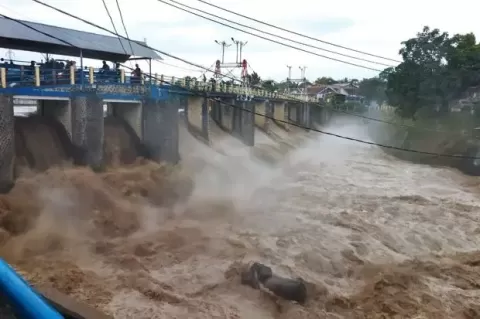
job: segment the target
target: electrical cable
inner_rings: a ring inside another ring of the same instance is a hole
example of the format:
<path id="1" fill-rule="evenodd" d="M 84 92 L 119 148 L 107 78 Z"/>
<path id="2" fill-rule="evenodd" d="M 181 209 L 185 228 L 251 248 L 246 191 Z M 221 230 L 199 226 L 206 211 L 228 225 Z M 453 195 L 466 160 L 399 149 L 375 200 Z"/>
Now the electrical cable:
<path id="1" fill-rule="evenodd" d="M 315 41 L 333 46 L 347 50 L 366 55 L 398 63 L 401 63 L 401 61 L 373 54 L 355 49 L 344 46 L 326 41 L 322 40 L 306 35 L 293 31 L 259 20 L 233 11 L 219 6 L 208 2 L 203 0 L 196 0 L 207 5 L 221 10 L 241 17 L 273 28 L 289 33 L 302 37 Z"/>
<path id="2" fill-rule="evenodd" d="M 124 30 L 127 38 L 128 39 L 128 43 L 130 47 L 132 55 L 134 56 L 135 55 L 132 44 L 131 43 L 130 39 L 126 26 L 124 22 L 123 16 L 120 4 L 119 5 L 119 0 L 116 0 L 116 2 L 119 13 L 123 27 Z"/>
<path id="3" fill-rule="evenodd" d="M 179 66 L 178 66 L 171 64 L 168 63 L 163 61 L 158 61 L 159 63 L 169 66 L 180 69 L 185 71 L 196 72 L 203 72 L 203 70 L 198 70 L 190 69 Z"/>
<path id="4" fill-rule="evenodd" d="M 433 152 L 422 151 L 398 147 L 372 142 L 345 136 L 313 128 L 306 127 L 289 121 L 279 120 L 269 116 L 249 110 L 215 99 L 209 98 L 224 105 L 239 109 L 243 111 L 257 115 L 279 122 L 295 126 L 307 130 L 311 130 L 323 134 L 331 136 L 364 144 L 376 146 L 384 148 L 407 152 L 442 157 L 465 159 L 471 159 L 473 160 L 480 159 L 480 157 L 475 157 L 459 155 L 437 153 Z M 43 2 L 39 0 L 31 0 L 33 1 L 42 4 L 55 10 L 63 13 L 67 15 L 83 21 L 88 24 L 101 28 L 111 33 L 114 33 L 107 29 L 97 26 L 93 23 L 54 7 L 47 4 L 43 4 Z M 161 53 L 167 56 L 169 56 L 186 63 L 199 67 L 196 64 L 169 54 Z M 150 49 L 156 50 L 142 43 L 136 43 Z M 170 83 L 171 86 L 176 86 L 184 90 L 186 89 L 173 83 Z M 167 81 L 163 81 L 164 83 L 168 83 Z M 15 19 L 10 18 L 10 19 L 15 21 Z M 49 37 L 51 35 L 45 34 Z"/>
<path id="5" fill-rule="evenodd" d="M 420 130 L 442 133 L 452 133 L 450 132 L 436 130 L 420 128 L 410 125 L 403 124 L 399 123 L 395 123 L 358 114 L 345 111 L 332 109 L 332 111 L 361 118 L 372 121 L 391 125 L 413 129 Z M 33 1 L 65 15 L 66 15 L 90 25 L 100 29 L 116 36 L 126 38 L 114 32 L 89 21 L 64 11 L 60 9 L 45 3 L 39 0 L 31 0 Z M 215 71 L 210 68 L 205 67 L 167 53 L 151 47 L 141 42 L 134 41 L 139 45 L 154 51 L 182 62 L 205 70 L 205 72 L 210 72 L 215 73 Z M 232 77 L 226 76 L 222 74 L 222 76 L 226 77 L 234 81 L 242 83 L 242 80 Z M 317 106 L 324 107 L 320 103 L 310 103 Z M 46 34 L 45 33 L 34 29 L 42 34 Z M 66 41 L 56 38 L 59 40 L 64 42 Z M 35 28 L 29 27 L 33 29 Z M 66 43 L 70 45 L 72 44 Z"/>
<path id="6" fill-rule="evenodd" d="M 24 22 L 20 20 L 12 18 L 3 14 L 0 14 L 0 16 L 1 16 L 7 19 L 18 23 L 24 26 L 41 34 L 49 37 L 68 45 L 73 47 L 77 48 L 77 47 L 67 41 L 64 40 L 54 36 L 48 34 L 48 33 L 41 31 L 36 28 L 31 26 Z"/>
<path id="7" fill-rule="evenodd" d="M 120 38 L 127 39 L 126 37 L 99 25 L 80 17 L 65 11 L 61 9 L 39 0 L 32 0 L 32 1 L 49 8 L 55 11 L 63 14 L 97 28 L 106 32 L 114 35 Z M 140 46 L 144 47 L 153 51 L 172 58 L 173 59 L 183 62 L 183 63 L 191 65 L 201 69 L 206 70 L 206 72 L 210 72 L 215 73 L 215 71 L 198 64 L 189 61 L 152 47 L 142 42 L 131 40 Z M 231 80 L 242 83 L 242 81 L 238 79 L 234 78 L 230 78 Z"/>
<path id="8" fill-rule="evenodd" d="M 224 26 L 247 34 L 254 36 L 267 41 L 300 51 L 321 57 L 327 59 L 345 64 L 358 67 L 369 70 L 378 72 L 382 72 L 384 70 L 377 69 L 354 63 L 342 60 L 324 55 L 311 51 L 307 50 L 285 43 L 256 34 L 230 25 L 207 17 L 180 7 L 162 0 L 156 0 L 174 8 L 175 8 L 210 21 Z"/>
<path id="9" fill-rule="evenodd" d="M 434 152 L 423 151 L 398 147 L 364 140 L 329 132 L 295 123 L 290 121 L 281 120 L 267 115 L 250 110 L 244 108 L 233 104 L 227 103 L 219 99 L 211 98 L 207 98 L 217 102 L 226 106 L 238 109 L 243 112 L 246 112 L 251 114 L 256 115 L 272 120 L 276 122 L 282 123 L 300 128 L 306 130 L 312 131 L 329 136 L 330 136 L 359 143 L 389 149 L 425 155 L 429 155 L 438 157 L 442 157 L 462 159 L 468 159 L 475 160 L 480 159 L 480 157 L 476 157 L 460 155 L 438 153 Z M 176 85 L 167 81 L 163 81 L 163 82 L 179 88 L 186 91 L 197 93 L 197 92 L 185 88 L 181 86 Z M 152 78 L 158 80 L 158 78 L 152 76 Z"/>
<path id="10" fill-rule="evenodd" d="M 266 31 L 237 22 L 231 20 L 205 11 L 182 3 L 175 0 L 169 0 L 169 1 L 177 4 L 187 8 L 191 10 L 194 10 L 228 22 L 262 33 L 271 36 L 276 37 L 280 39 L 288 41 L 301 45 L 319 50 L 327 52 L 345 57 L 362 61 L 387 67 L 394 67 L 394 66 L 387 64 L 358 57 L 330 50 L 298 41 L 279 35 L 274 34 Z"/>
<path id="11" fill-rule="evenodd" d="M 115 33 L 119 34 L 116 28 L 115 24 L 111 15 L 108 8 L 105 0 L 102 0 L 104 7 L 111 22 L 113 29 L 114 29 Z M 126 55 L 129 55 L 126 50 L 124 46 L 122 41 L 118 35 L 117 37 L 118 39 L 122 48 Z"/>

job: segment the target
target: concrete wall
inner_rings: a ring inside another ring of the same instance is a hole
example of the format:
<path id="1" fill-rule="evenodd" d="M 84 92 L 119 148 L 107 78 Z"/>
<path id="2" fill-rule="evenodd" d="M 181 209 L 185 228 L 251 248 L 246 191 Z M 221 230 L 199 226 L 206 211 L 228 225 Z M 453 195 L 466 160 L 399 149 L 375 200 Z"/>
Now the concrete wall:
<path id="1" fill-rule="evenodd" d="M 52 117 L 63 125 L 70 139 L 72 138 L 72 106 L 70 100 L 42 100 L 38 102 L 38 113 L 43 116 Z"/>
<path id="2" fill-rule="evenodd" d="M 181 103 L 181 96 L 171 94 L 168 100 L 157 101 L 159 100 L 145 99 L 143 102 L 143 142 L 148 150 L 151 159 L 158 161 L 165 161 L 175 163 L 179 161 L 179 129 L 178 125 L 179 117 L 178 110 Z"/>
<path id="3" fill-rule="evenodd" d="M 143 111 L 143 105 L 140 103 L 136 103 L 112 102 L 108 104 L 111 109 L 111 115 L 123 119 L 133 130 L 136 134 L 139 139 L 143 139 L 143 119 L 142 115 Z"/>
<path id="4" fill-rule="evenodd" d="M 187 125 L 188 130 L 194 135 L 208 142 L 209 138 L 209 101 L 206 97 L 198 96 L 190 96 L 188 97 L 182 97 L 182 104 L 184 104 L 185 114 Z"/>
<path id="5" fill-rule="evenodd" d="M 234 109 L 231 105 L 235 105 L 235 100 L 233 99 L 225 99 L 221 101 L 225 103 L 218 103 L 220 111 L 221 116 L 220 117 L 221 121 L 219 124 L 220 126 L 231 133 L 233 132 L 234 110 Z"/>
<path id="6" fill-rule="evenodd" d="M 255 121 L 255 125 L 266 132 L 269 132 L 269 129 L 272 121 L 271 119 L 273 116 L 273 105 L 271 102 L 267 101 L 258 101 L 260 102 L 255 102 L 255 112 L 256 114 L 254 115 Z"/>
<path id="7" fill-rule="evenodd" d="M 274 102 L 273 112 L 273 116 L 276 124 L 281 127 L 285 129 L 288 129 L 288 124 L 281 122 L 282 121 L 288 121 L 287 103 L 285 102 Z"/>
<path id="8" fill-rule="evenodd" d="M 103 166 L 103 154 L 104 132 L 104 121 L 103 102 L 101 98 L 94 92 L 85 93 L 81 92 L 75 92 L 72 96 L 71 101 L 72 123 L 72 143 L 84 151 L 84 157 L 80 163 L 97 168 Z"/>
<path id="9" fill-rule="evenodd" d="M 290 102 L 291 103 L 287 103 L 287 114 L 289 121 L 297 124 L 307 128 L 311 127 L 310 106 L 308 103 Z"/>
<path id="10" fill-rule="evenodd" d="M 15 148 L 14 115 L 14 107 L 13 98 L 10 96 L 0 95 L 0 193 L 8 192 L 14 186 L 14 170 Z"/>
<path id="11" fill-rule="evenodd" d="M 254 146 L 254 134 L 255 112 L 255 103 L 252 101 L 236 101 L 235 105 L 238 107 L 234 109 L 234 121 L 233 119 L 234 126 L 233 135 L 239 138 L 245 145 L 250 146 Z"/>
<path id="12" fill-rule="evenodd" d="M 287 116 L 289 120 L 290 121 L 298 124 L 300 119 L 299 112 L 300 105 L 297 103 L 287 103 Z"/>

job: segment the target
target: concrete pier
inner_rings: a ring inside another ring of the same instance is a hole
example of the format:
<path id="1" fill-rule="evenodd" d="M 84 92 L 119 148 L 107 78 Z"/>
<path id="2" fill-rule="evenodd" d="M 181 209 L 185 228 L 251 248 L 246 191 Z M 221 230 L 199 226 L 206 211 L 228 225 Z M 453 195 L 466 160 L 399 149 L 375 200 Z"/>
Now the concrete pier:
<path id="1" fill-rule="evenodd" d="M 179 119 L 178 110 L 181 104 L 181 100 L 180 96 L 171 94 L 168 100 L 161 100 L 145 99 L 143 102 L 143 142 L 149 152 L 150 158 L 156 161 L 166 161 L 172 163 L 176 163 L 180 160 L 179 151 L 179 130 L 178 123 Z"/>
<path id="2" fill-rule="evenodd" d="M 275 123 L 279 126 L 285 129 L 288 129 L 288 124 L 284 122 L 288 122 L 288 117 L 287 102 L 274 102 L 273 111 L 273 115 Z"/>
<path id="3" fill-rule="evenodd" d="M 268 133 L 269 131 L 272 120 L 271 119 L 273 116 L 273 103 L 272 103 L 268 101 L 259 101 L 255 102 L 255 113 L 254 117 L 255 121 L 255 126 L 256 126 L 264 131 Z"/>
<path id="4" fill-rule="evenodd" d="M 208 100 L 206 97 L 198 96 L 191 96 L 187 97 L 182 97 L 182 105 L 185 110 L 185 118 L 187 123 L 187 127 L 190 132 L 194 135 L 202 139 L 207 142 L 209 141 L 209 111 Z"/>
<path id="5" fill-rule="evenodd" d="M 104 123 L 103 100 L 94 92 L 76 92 L 72 94 L 71 102 L 72 126 L 72 143 L 84 151 L 83 157 L 81 161 L 82 164 L 91 166 L 93 168 L 99 168 L 103 166 Z"/>
<path id="6" fill-rule="evenodd" d="M 72 107 L 71 102 L 68 98 L 63 100 L 42 100 L 38 101 L 38 114 L 45 116 L 52 117 L 60 123 L 62 124 L 70 139 L 72 138 Z"/>
<path id="7" fill-rule="evenodd" d="M 245 145 L 250 146 L 254 146 L 254 138 L 255 108 L 255 103 L 251 101 L 247 101 L 235 100 L 235 106 L 236 106 L 233 110 L 233 135 L 240 139 Z"/>
<path id="8" fill-rule="evenodd" d="M 141 141 L 143 137 L 143 107 L 142 103 L 137 103 L 115 102 L 109 102 L 109 106 L 111 110 L 111 115 L 123 119 L 132 129 Z"/>
<path id="9" fill-rule="evenodd" d="M 0 95 L 0 193 L 8 192 L 14 186 L 14 171 L 15 149 L 14 115 L 14 105 L 12 96 L 4 95 Z"/>

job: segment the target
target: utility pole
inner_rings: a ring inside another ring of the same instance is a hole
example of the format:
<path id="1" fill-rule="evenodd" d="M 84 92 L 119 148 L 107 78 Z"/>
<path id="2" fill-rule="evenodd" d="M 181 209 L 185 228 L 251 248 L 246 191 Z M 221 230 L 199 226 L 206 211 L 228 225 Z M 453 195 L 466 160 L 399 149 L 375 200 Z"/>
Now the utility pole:
<path id="1" fill-rule="evenodd" d="M 299 68 L 301 71 L 301 81 L 303 81 L 304 86 L 304 90 L 305 100 L 307 97 L 307 91 L 306 70 L 307 67 L 305 66 L 300 66 Z"/>
<path id="2" fill-rule="evenodd" d="M 239 62 L 243 61 L 242 60 L 242 50 L 244 46 L 247 46 L 245 45 L 249 42 L 247 41 L 245 42 L 240 42 L 239 55 Z"/>
<path id="3" fill-rule="evenodd" d="M 288 69 L 288 74 L 286 84 L 287 85 L 285 89 L 287 94 L 290 92 L 290 84 L 292 80 L 291 76 L 291 72 L 292 66 L 286 65 L 286 66 Z"/>
<path id="4" fill-rule="evenodd" d="M 216 40 L 215 41 L 216 43 L 222 46 L 222 61 L 221 59 L 222 64 L 224 63 L 224 59 L 225 49 L 226 47 L 230 47 L 232 45 L 226 45 L 228 44 L 224 41 L 220 42 Z"/>
<path id="5" fill-rule="evenodd" d="M 288 71 L 289 69 L 288 73 L 287 82 L 290 81 L 291 81 L 291 72 L 292 66 L 287 65 Z"/>
<path id="6" fill-rule="evenodd" d="M 233 37 L 231 38 L 232 42 L 236 45 L 236 51 L 237 49 L 236 56 L 236 62 L 237 64 L 241 64 L 242 60 L 242 50 L 244 46 L 248 43 L 248 41 L 244 42 L 237 40 L 236 41 Z"/>

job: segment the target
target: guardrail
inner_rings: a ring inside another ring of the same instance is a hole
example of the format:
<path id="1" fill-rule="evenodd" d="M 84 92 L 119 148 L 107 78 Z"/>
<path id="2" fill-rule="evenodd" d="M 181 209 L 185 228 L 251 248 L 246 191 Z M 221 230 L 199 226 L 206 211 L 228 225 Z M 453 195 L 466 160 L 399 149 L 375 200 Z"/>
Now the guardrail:
<path id="1" fill-rule="evenodd" d="M 222 83 L 208 81 L 204 82 L 188 77 L 180 78 L 172 76 L 154 74 L 151 78 L 145 74 L 140 78 L 126 76 L 124 69 L 105 71 L 91 67 L 82 70 L 72 66 L 65 69 L 49 69 L 37 66 L 33 67 L 25 66 L 21 66 L 18 68 L 0 68 L 0 88 L 19 87 L 34 87 L 60 85 L 91 84 L 126 84 L 139 85 L 147 83 L 160 86 L 168 86 L 174 85 L 182 88 L 199 91 L 217 92 L 221 93 L 271 98 L 297 101 L 302 102 L 321 102 L 319 98 L 272 92 L 256 88 L 248 88 L 242 85 Z"/>

